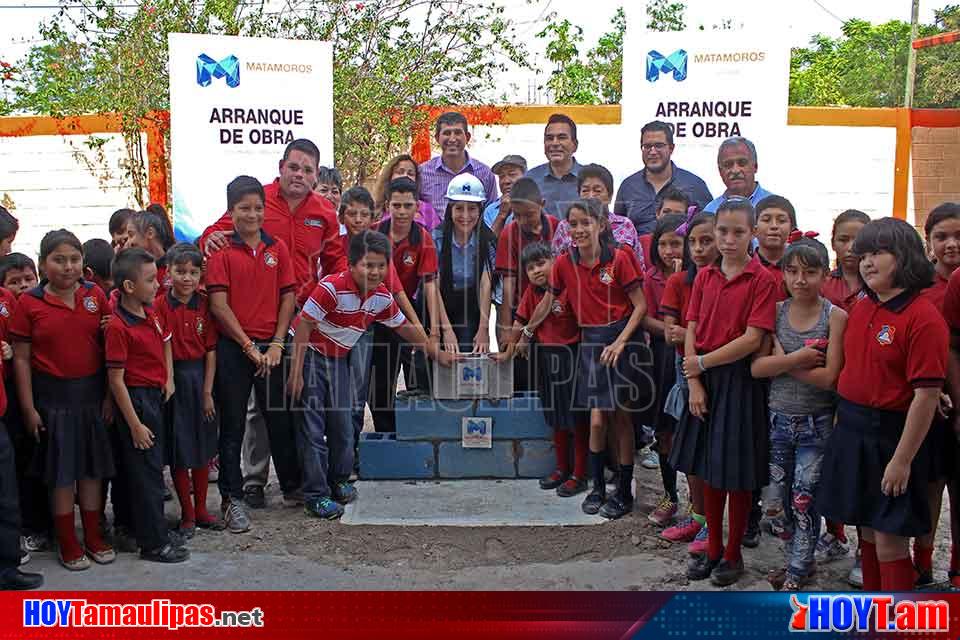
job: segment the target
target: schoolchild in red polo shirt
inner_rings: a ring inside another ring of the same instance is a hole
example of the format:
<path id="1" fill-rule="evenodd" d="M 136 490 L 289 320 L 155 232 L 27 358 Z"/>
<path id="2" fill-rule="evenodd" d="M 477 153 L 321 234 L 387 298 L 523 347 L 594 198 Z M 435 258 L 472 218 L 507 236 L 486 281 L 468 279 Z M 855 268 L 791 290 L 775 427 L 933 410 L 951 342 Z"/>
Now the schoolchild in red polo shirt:
<path id="1" fill-rule="evenodd" d="M 303 309 L 295 339 L 293 367 L 288 383 L 292 397 L 303 401 L 304 418 L 301 424 L 301 446 L 303 455 L 305 512 L 309 515 L 329 519 L 339 518 L 343 512 L 343 506 L 357 498 L 357 490 L 347 481 L 354 466 L 354 454 L 352 414 L 354 400 L 350 391 L 350 368 L 348 355 L 371 324 L 379 323 L 400 334 L 404 340 L 426 350 L 430 356 L 449 366 L 453 359 L 453 354 L 440 352 L 438 343 L 429 341 L 420 327 L 407 322 L 383 281 L 388 269 L 390 242 L 382 233 L 365 230 L 351 240 L 348 271 L 325 277 L 314 290 Z"/>
<path id="2" fill-rule="evenodd" d="M 960 346 L 960 269 L 954 269 L 949 279 L 944 295 L 942 310 L 950 332 L 951 348 L 948 355 L 948 368 L 949 372 L 947 389 L 954 407 L 960 406 Z M 949 576 L 953 586 L 960 586 L 960 545 L 953 543 Z M 960 532 L 960 526 L 953 521 L 954 503 L 960 496 L 960 481 L 957 474 L 953 474 L 949 481 L 951 508 L 951 527 L 953 532 Z M 955 431 L 960 428 L 960 412 L 954 410 L 949 421 Z"/>
<path id="3" fill-rule="evenodd" d="M 597 200 L 589 199 L 571 205 L 567 216 L 574 248 L 556 259 L 551 276 L 552 290 L 545 294 L 522 334 L 521 343 L 527 340 L 549 313 L 556 298 L 565 293 L 581 328 L 576 395 L 576 408 L 590 411 L 590 447 L 589 459 L 592 488 L 581 507 L 587 513 L 598 513 L 612 519 L 621 517 L 633 509 L 632 483 L 633 479 L 634 433 L 630 411 L 645 408 L 653 399 L 653 383 L 648 370 L 653 358 L 642 341 L 641 320 L 648 309 L 642 291 L 643 273 L 635 252 L 614 244 L 603 205 Z M 607 430 L 610 426 L 615 429 L 620 472 L 616 495 L 606 496 L 604 473 Z"/>
<path id="4" fill-rule="evenodd" d="M 660 306 L 663 315 L 665 340 L 676 350 L 675 361 L 676 378 L 664 402 L 664 411 L 678 423 L 688 405 L 689 399 L 688 386 L 682 368 L 687 323 L 686 318 L 694 282 L 698 272 L 716 263 L 719 258 L 715 234 L 715 215 L 705 213 L 696 215 L 677 230 L 684 233 L 685 251 L 688 265 L 686 269 L 671 275 L 667 280 Z M 708 536 L 705 515 L 702 479 L 687 470 L 686 474 L 690 497 L 689 517 L 684 518 L 661 533 L 661 537 L 672 542 L 688 542 L 688 552 L 695 555 L 706 552 Z M 674 456 L 684 452 L 681 448 L 675 447 L 672 438 L 668 461 L 673 470 L 693 468 L 689 460 L 682 464 Z M 675 423 L 674 434 L 678 430 Z"/>
<path id="5" fill-rule="evenodd" d="M 559 497 L 572 497 L 587 489 L 587 459 L 589 447 L 589 415 L 576 409 L 575 387 L 577 356 L 581 330 L 565 293 L 554 300 L 549 313 L 534 333 L 533 356 L 540 364 L 538 386 L 545 421 L 553 430 L 557 469 L 548 476 L 540 480 L 540 487 L 545 490 L 555 490 Z M 521 256 L 521 263 L 530 284 L 524 293 L 517 311 L 512 332 L 507 339 L 504 351 L 494 357 L 499 360 L 513 357 L 516 352 L 515 344 L 548 290 L 550 276 L 555 262 L 551 247 L 545 243 L 536 242 L 526 246 Z M 570 431 L 574 434 L 574 462 L 572 472 L 570 466 Z"/>
<path id="6" fill-rule="evenodd" d="M 930 532 L 928 492 L 929 452 L 924 440 L 934 415 L 945 379 L 949 335 L 945 322 L 931 301 L 920 292 L 934 281 L 934 268 L 927 258 L 920 236 L 910 224 L 889 217 L 867 223 L 857 236 L 852 250 L 861 257 L 860 271 L 868 292 L 850 311 L 844 342 L 845 363 L 838 382 L 839 403 L 836 423 L 822 467 L 818 506 L 825 517 L 861 526 L 863 583 L 864 591 L 910 591 L 914 586 L 914 567 L 909 555 L 909 538 Z"/>
<path id="7" fill-rule="evenodd" d="M 390 240 L 392 261 L 407 298 L 414 301 L 419 314 L 428 324 L 430 337 L 439 341 L 440 323 L 436 280 L 438 265 L 436 250 L 431 234 L 419 223 L 414 220 L 418 204 L 416 183 L 408 178 L 397 178 L 389 183 L 387 190 L 387 205 L 392 217 L 379 225 L 378 230 Z M 427 389 L 426 368 L 422 363 L 418 366 L 409 364 L 413 354 L 409 345 L 404 345 L 397 335 L 385 327 L 379 325 L 374 328 L 372 414 L 376 432 L 395 432 L 394 405 L 398 372 L 403 362 L 408 389 L 416 387 Z"/>
<path id="8" fill-rule="evenodd" d="M 841 212 L 834 221 L 831 237 L 831 244 L 836 257 L 837 268 L 829 274 L 821 289 L 821 294 L 832 303 L 849 312 L 856 301 L 863 295 L 863 284 L 859 271 L 860 256 L 853 253 L 852 247 L 858 233 L 870 221 L 870 217 L 861 211 L 851 209 Z"/>
<path id="9" fill-rule="evenodd" d="M 941 511 L 943 490 L 948 485 L 951 504 L 951 535 L 955 538 L 960 535 L 960 512 L 955 513 L 954 506 L 960 507 L 960 496 L 954 483 L 947 483 L 956 477 L 957 453 L 957 442 L 952 426 L 952 419 L 943 415 L 938 411 L 935 415 L 927 436 L 927 445 L 931 453 L 929 475 L 929 493 L 931 517 L 931 530 L 929 534 L 915 538 L 913 546 L 914 563 L 919 575 L 917 582 L 919 588 L 933 583 L 933 546 Z M 946 290 L 951 276 L 960 264 L 960 205 L 953 203 L 944 203 L 932 210 L 927 217 L 924 227 L 927 248 L 933 259 L 935 269 L 934 282 L 932 286 L 924 290 L 924 294 L 943 314 Z M 957 564 L 960 558 L 954 557 L 951 563 L 951 578 L 960 581 Z M 958 548 L 955 541 L 951 548 Z"/>
<path id="10" fill-rule="evenodd" d="M 46 277 L 38 287 L 21 296 L 9 328 L 14 345 L 14 369 L 25 429 L 39 444 L 32 471 L 42 477 L 50 492 L 61 562 L 69 570 L 83 570 L 90 565 L 74 531 L 74 503 L 78 492 L 86 551 L 97 563 L 110 563 L 116 558 L 113 549 L 103 541 L 100 526 L 102 480 L 114 475 L 114 463 L 104 417 L 112 413 L 112 403 L 105 387 L 102 319 L 109 314 L 105 295 L 97 286 L 82 280 L 82 255 L 80 242 L 71 232 L 62 229 L 47 233 L 41 241 L 39 262 Z"/>
<path id="11" fill-rule="evenodd" d="M 166 256 L 172 280 L 170 289 L 156 298 L 155 311 L 172 334 L 171 345 L 176 392 L 168 406 L 167 455 L 181 509 L 179 531 L 186 539 L 194 536 L 196 527 L 219 530 L 223 523 L 207 512 L 208 464 L 217 451 L 217 430 L 213 391 L 216 369 L 216 347 L 219 336 L 206 294 L 197 290 L 202 279 L 203 256 L 194 244 L 180 243 L 171 247 Z"/>
<path id="12" fill-rule="evenodd" d="M 648 519 L 659 526 L 665 526 L 673 520 L 678 510 L 677 475 L 668 459 L 676 421 L 663 410 L 666 397 L 676 380 L 675 350 L 666 340 L 663 310 L 661 304 L 667 279 L 676 272 L 681 271 L 684 263 L 684 238 L 676 232 L 686 220 L 686 216 L 679 214 L 670 214 L 659 218 L 652 236 L 652 252 L 647 258 L 649 265 L 644 277 L 643 289 L 648 308 L 642 324 L 650 337 L 650 343 L 653 354 L 653 378 L 655 382 L 655 401 L 647 411 L 641 414 L 643 422 L 635 421 L 635 425 L 644 424 L 652 426 L 656 435 L 655 449 L 658 455 L 661 478 L 665 493 Z"/>
<path id="13" fill-rule="evenodd" d="M 765 485 L 768 473 L 767 416 L 764 389 L 750 374 L 751 355 L 758 351 L 767 335 L 775 329 L 776 284 L 757 256 L 750 256 L 749 249 L 756 226 L 754 210 L 747 198 L 730 198 L 716 210 L 716 238 L 722 261 L 698 271 L 688 308 L 683 369 L 689 383 L 689 402 L 677 426 L 671 458 L 678 470 L 703 478 L 708 538 L 708 551 L 693 558 L 686 573 L 691 580 L 711 579 L 719 587 L 736 582 L 744 573 L 741 545 L 749 519 L 753 492 Z M 726 552 L 723 546 L 723 517 L 728 495 L 730 499 L 729 534 Z"/>
<path id="14" fill-rule="evenodd" d="M 755 209 L 757 218 L 755 233 L 758 242 L 757 255 L 762 265 L 771 273 L 777 285 L 777 302 L 784 300 L 788 297 L 783 280 L 783 273 L 780 263 L 783 257 L 790 233 L 798 227 L 795 209 L 791 202 L 782 196 L 770 195 L 759 201 Z"/>
<path id="15" fill-rule="evenodd" d="M 544 200 L 539 187 L 532 178 L 520 178 L 511 188 L 511 205 L 515 219 L 505 226 L 498 239 L 495 268 L 502 279 L 503 298 L 498 314 L 498 332 L 503 333 L 511 331 L 515 312 L 528 284 L 527 274 L 521 268 L 521 256 L 524 248 L 534 242 L 542 242 L 551 245 L 554 234 L 559 224 L 559 219 L 546 213 L 543 206 Z M 535 390 L 537 378 L 535 359 L 515 359 L 514 364 L 514 390 Z"/>
<path id="16" fill-rule="evenodd" d="M 189 551 L 171 541 L 164 513 L 164 482 L 163 477 L 165 433 L 164 405 L 174 393 L 170 333 L 152 309 L 159 287 L 155 258 L 145 250 L 135 247 L 122 250 L 115 259 L 112 270 L 120 293 L 120 300 L 105 330 L 106 351 L 109 385 L 117 406 L 118 424 L 122 445 L 117 467 L 129 493 L 133 527 L 142 559 L 162 563 L 183 563 L 189 556 Z"/>
<path id="17" fill-rule="evenodd" d="M 295 423 L 284 393 L 282 368 L 278 368 L 285 348 L 285 339 L 294 310 L 296 283 L 291 259 L 286 244 L 262 229 L 264 214 L 264 191 L 257 179 L 240 175 L 227 186 L 227 201 L 235 226 L 228 247 L 209 257 L 205 278 L 211 312 L 218 322 L 220 334 L 217 350 L 215 389 L 220 411 L 219 455 L 220 459 L 219 485 L 227 528 L 234 533 L 250 531 L 250 521 L 244 506 L 240 455 L 251 387 L 266 421 L 270 448 L 283 494 L 290 501 L 300 496 L 301 478 L 295 436 Z"/>
<path id="18" fill-rule="evenodd" d="M 687 194 L 675 188 L 669 188 L 658 194 L 656 202 L 656 216 L 657 220 L 667 215 L 683 215 L 685 219 L 689 219 L 693 214 L 688 212 L 691 208 L 691 203 Z M 649 261 L 655 249 L 652 243 L 652 232 L 638 236 L 646 260 Z M 697 209 L 694 202 L 694 209 Z"/>

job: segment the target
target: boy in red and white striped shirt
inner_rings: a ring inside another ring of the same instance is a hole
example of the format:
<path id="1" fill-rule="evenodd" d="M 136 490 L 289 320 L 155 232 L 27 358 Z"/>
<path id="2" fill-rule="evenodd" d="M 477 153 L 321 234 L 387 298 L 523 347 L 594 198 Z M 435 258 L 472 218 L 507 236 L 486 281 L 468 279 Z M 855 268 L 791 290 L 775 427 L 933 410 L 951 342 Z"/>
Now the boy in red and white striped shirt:
<path id="1" fill-rule="evenodd" d="M 304 304 L 294 342 L 295 349 L 293 366 L 288 385 L 294 400 L 302 398 L 305 418 L 301 421 L 301 447 L 303 462 L 305 510 L 308 515 L 330 519 L 339 518 L 343 513 L 343 505 L 355 499 L 358 492 L 347 481 L 353 468 L 354 436 L 351 415 L 352 405 L 348 354 L 370 325 L 379 322 L 392 329 L 405 341 L 424 349 L 429 357 L 448 367 L 455 358 L 452 354 L 440 351 L 437 344 L 429 342 L 421 327 L 408 322 L 384 282 L 388 269 L 390 242 L 383 234 L 367 230 L 352 238 L 349 249 L 349 270 L 323 278 Z"/>

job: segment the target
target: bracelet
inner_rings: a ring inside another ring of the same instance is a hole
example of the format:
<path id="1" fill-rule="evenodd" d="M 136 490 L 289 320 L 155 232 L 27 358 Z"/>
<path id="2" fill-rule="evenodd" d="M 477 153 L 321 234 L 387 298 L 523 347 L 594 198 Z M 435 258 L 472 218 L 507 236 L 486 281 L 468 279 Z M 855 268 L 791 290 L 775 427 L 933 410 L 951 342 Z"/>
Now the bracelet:
<path id="1" fill-rule="evenodd" d="M 254 342 L 252 340 L 248 340 L 247 342 L 242 345 L 242 352 L 245 354 L 249 352 L 251 348 L 255 346 Z"/>
<path id="2" fill-rule="evenodd" d="M 530 331 L 530 327 L 525 326 L 524 328 L 520 330 L 520 334 L 521 332 L 527 340 L 533 340 L 533 331 Z"/>
<path id="3" fill-rule="evenodd" d="M 706 371 L 707 369 L 704 362 L 704 356 L 702 355 L 698 355 L 697 357 L 697 361 L 698 365 L 701 370 L 702 371 Z"/>
<path id="4" fill-rule="evenodd" d="M 274 340 L 269 343 L 270 348 L 271 347 L 276 347 L 280 349 L 283 352 L 285 348 L 285 344 L 283 342 L 278 340 Z"/>

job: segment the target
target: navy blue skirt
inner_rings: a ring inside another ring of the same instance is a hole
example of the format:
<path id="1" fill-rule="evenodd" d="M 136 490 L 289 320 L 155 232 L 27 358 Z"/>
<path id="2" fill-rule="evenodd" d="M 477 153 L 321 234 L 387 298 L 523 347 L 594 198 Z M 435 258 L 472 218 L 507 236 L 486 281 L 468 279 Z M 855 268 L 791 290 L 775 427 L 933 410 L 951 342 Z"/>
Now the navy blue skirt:
<path id="1" fill-rule="evenodd" d="M 816 507 L 823 516 L 849 524 L 862 526 L 893 535 L 912 537 L 928 534 L 931 528 L 927 488 L 930 463 L 929 445 L 927 439 L 923 442 L 912 462 L 910 477 L 905 494 L 896 497 L 884 495 L 881 490 L 881 482 L 887 465 L 892 458 L 902 434 L 906 418 L 905 412 L 879 410 L 849 402 L 841 398 L 837 409 L 837 423 L 830 438 L 823 461 Z"/>
<path id="2" fill-rule="evenodd" d="M 750 357 L 736 362 L 710 369 L 700 376 L 706 385 L 708 413 L 704 421 L 690 414 L 688 402 L 677 424 L 669 459 L 672 465 L 679 471 L 701 478 L 712 487 L 729 491 L 756 490 L 767 484 L 769 441 L 765 395 L 761 384 L 750 375 Z"/>
<path id="3" fill-rule="evenodd" d="M 79 480 L 94 480 L 112 477 L 116 473 L 109 435 L 102 418 L 102 406 L 105 390 L 105 379 L 102 374 L 76 379 L 63 379 L 36 372 L 32 375 L 35 405 L 44 426 L 30 469 L 31 474 L 40 477 L 49 488 L 69 487 Z"/>
<path id="4" fill-rule="evenodd" d="M 581 410 L 601 409 L 606 411 L 619 410 L 638 412 L 649 411 L 654 395 L 654 381 L 651 374 L 652 358 L 649 347 L 642 341 L 643 332 L 639 329 L 626 346 L 615 366 L 608 367 L 601 364 L 600 357 L 605 347 L 609 346 L 620 334 L 628 321 L 627 317 L 615 323 L 601 327 L 582 327 L 576 387 L 576 407 Z"/>
<path id="5" fill-rule="evenodd" d="M 536 360 L 539 380 L 538 386 L 545 422 L 554 429 L 572 429 L 576 424 L 585 422 L 585 412 L 575 410 L 576 395 L 577 361 L 578 345 L 542 345 L 534 343 L 533 349 Z"/>
<path id="6" fill-rule="evenodd" d="M 656 433 L 671 433 L 675 430 L 676 420 L 664 410 L 667 397 L 676 381 L 676 352 L 674 346 L 667 343 L 663 337 L 653 337 L 651 341 L 651 348 L 653 356 L 653 373 L 656 386 L 655 395 L 649 423 L 654 429 Z"/>
<path id="7" fill-rule="evenodd" d="M 168 430 L 166 454 L 168 464 L 173 468 L 194 468 L 205 467 L 217 451 L 218 435 L 216 421 L 208 421 L 204 418 L 202 409 L 204 370 L 204 359 L 188 361 L 174 361 L 175 393 L 166 405 Z"/>

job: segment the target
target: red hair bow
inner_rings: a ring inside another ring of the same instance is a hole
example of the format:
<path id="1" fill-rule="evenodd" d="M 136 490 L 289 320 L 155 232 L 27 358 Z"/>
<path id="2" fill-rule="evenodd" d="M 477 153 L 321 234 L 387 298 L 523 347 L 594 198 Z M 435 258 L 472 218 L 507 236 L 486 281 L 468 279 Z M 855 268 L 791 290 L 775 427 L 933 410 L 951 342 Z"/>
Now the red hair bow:
<path id="1" fill-rule="evenodd" d="M 813 239 L 819 236 L 819 233 L 815 231 L 811 231 L 803 232 L 798 229 L 794 229 L 789 235 L 787 241 L 788 244 L 795 242 L 803 238 Z"/>

